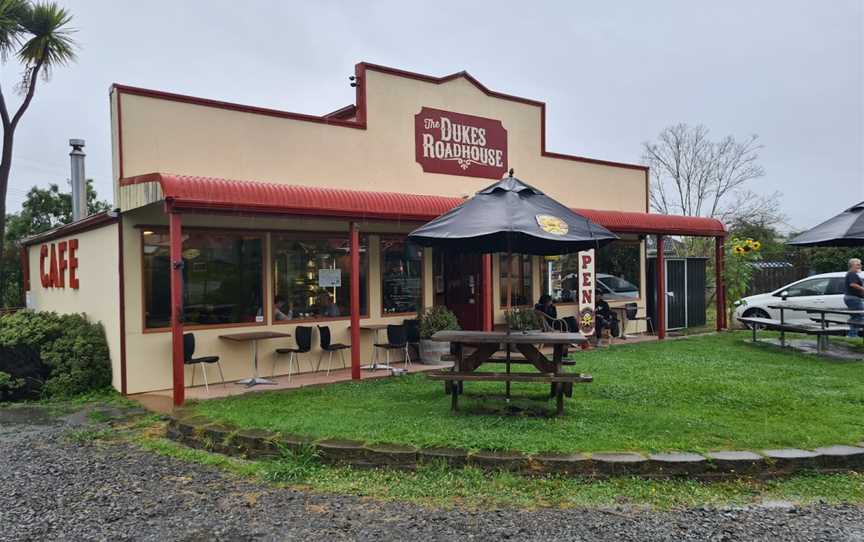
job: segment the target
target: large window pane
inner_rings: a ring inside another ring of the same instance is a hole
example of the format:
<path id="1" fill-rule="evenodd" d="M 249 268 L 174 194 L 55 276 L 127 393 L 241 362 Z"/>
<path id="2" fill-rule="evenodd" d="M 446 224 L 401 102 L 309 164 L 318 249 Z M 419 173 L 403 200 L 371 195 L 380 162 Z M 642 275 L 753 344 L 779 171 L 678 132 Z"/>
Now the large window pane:
<path id="1" fill-rule="evenodd" d="M 272 240 L 273 282 L 273 321 L 350 317 L 350 243 L 347 235 L 316 236 L 300 234 L 273 234 Z M 360 259 L 360 310 L 363 315 L 368 314 L 367 272 L 368 268 L 368 254 L 365 238 L 361 238 Z"/>
<path id="2" fill-rule="evenodd" d="M 262 275 L 262 237 L 254 235 L 189 230 L 184 233 L 182 248 L 184 325 L 212 325 L 254 322 L 262 315 L 263 284 Z M 149 328 L 162 328 L 170 326 L 170 277 L 169 234 L 164 231 L 143 231 L 144 270 L 145 326 Z"/>
<path id="3" fill-rule="evenodd" d="M 533 304 L 531 297 L 532 295 L 532 285 L 531 256 L 520 254 L 513 254 L 509 260 L 507 254 L 500 254 L 500 301 L 502 307 L 506 307 L 507 301 L 507 284 L 508 276 L 507 271 L 509 266 L 509 278 L 512 289 L 511 296 L 511 306 L 528 306 Z"/>
<path id="4" fill-rule="evenodd" d="M 381 238 L 382 309 L 384 314 L 405 313 L 412 313 L 417 311 L 422 304 L 422 277 L 423 253 L 421 248 L 402 239 Z"/>
<path id="5" fill-rule="evenodd" d="M 633 241 L 616 241 L 597 250 L 595 268 L 597 286 L 608 299 L 638 299 L 640 291 L 641 256 L 640 243 Z M 576 302 L 578 291 L 578 254 L 567 254 L 546 259 L 543 276 L 543 293 L 548 293 L 558 303 Z"/>

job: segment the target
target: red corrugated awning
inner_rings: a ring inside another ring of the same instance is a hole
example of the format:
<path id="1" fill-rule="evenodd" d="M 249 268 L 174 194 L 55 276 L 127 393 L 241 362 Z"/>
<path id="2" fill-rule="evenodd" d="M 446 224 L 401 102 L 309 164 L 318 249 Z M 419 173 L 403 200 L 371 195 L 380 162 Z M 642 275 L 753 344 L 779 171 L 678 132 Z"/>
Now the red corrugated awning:
<path id="1" fill-rule="evenodd" d="M 179 209 L 310 215 L 366 219 L 397 220 L 425 222 L 437 217 L 462 202 L 462 198 L 291 185 L 275 183 L 153 173 L 122 179 L 120 187 L 145 183 L 157 183 L 161 187 L 163 198 Z M 711 236 L 725 236 L 725 230 L 721 222 L 716 219 L 647 213 L 582 209 L 573 210 L 615 232 L 624 233 Z"/>

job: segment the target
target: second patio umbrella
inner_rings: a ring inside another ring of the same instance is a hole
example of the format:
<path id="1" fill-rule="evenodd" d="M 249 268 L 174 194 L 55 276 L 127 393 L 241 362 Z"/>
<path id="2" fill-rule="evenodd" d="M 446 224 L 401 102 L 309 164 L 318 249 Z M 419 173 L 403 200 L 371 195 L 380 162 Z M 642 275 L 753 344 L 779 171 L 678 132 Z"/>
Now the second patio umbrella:
<path id="1" fill-rule="evenodd" d="M 809 230 L 803 232 L 786 243 L 790 245 L 803 246 L 864 246 L 864 202 L 861 202 Z"/>

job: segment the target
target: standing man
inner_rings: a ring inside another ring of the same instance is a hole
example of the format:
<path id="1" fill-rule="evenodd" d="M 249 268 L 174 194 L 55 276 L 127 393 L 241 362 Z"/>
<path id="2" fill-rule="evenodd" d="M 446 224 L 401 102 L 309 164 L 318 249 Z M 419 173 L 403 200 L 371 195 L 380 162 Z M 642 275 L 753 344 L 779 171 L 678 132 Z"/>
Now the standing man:
<path id="1" fill-rule="evenodd" d="M 862 267 L 860 258 L 851 258 L 848 263 L 848 271 L 845 277 L 845 290 L 844 301 L 847 307 L 852 310 L 864 310 L 864 282 L 859 274 Z M 850 338 L 864 335 L 864 329 L 851 326 L 847 334 Z M 864 318 L 860 315 L 851 316 L 849 321 L 861 322 Z"/>

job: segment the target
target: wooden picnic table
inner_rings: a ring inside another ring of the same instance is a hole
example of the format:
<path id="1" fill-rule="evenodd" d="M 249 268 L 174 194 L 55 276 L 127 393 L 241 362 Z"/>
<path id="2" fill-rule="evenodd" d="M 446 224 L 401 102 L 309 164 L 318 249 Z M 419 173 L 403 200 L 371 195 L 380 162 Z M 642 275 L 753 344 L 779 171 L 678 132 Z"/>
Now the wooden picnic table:
<path id="1" fill-rule="evenodd" d="M 252 377 L 238 381 L 237 384 L 241 384 L 250 387 L 261 384 L 275 384 L 274 381 L 259 377 L 258 368 L 258 341 L 277 338 L 287 338 L 292 336 L 287 333 L 268 331 L 259 331 L 257 332 L 245 332 L 219 335 L 220 339 L 238 342 L 251 342 L 252 346 L 252 351 L 253 373 Z"/>
<path id="2" fill-rule="evenodd" d="M 828 325 L 831 323 L 841 323 L 848 326 L 851 324 L 847 321 L 843 322 L 826 318 L 826 315 L 830 314 L 843 315 L 852 317 L 856 316 L 860 316 L 864 317 L 864 310 L 841 309 L 829 308 L 811 305 L 786 304 L 781 304 L 769 305 L 768 308 L 780 311 L 780 322 L 782 327 L 785 324 L 784 315 L 785 310 L 804 312 L 808 314 L 819 314 L 818 320 L 824 333 L 817 334 L 817 351 L 822 353 L 827 347 L 828 336 L 831 330 Z M 785 332 L 781 329 L 780 336 L 781 346 L 785 346 Z M 857 322 L 852 324 L 852 326 L 858 326 Z"/>
<path id="3" fill-rule="evenodd" d="M 534 332 L 525 333 L 517 331 L 509 333 L 497 331 L 439 331 L 430 338 L 435 341 L 448 342 L 455 346 L 455 360 L 452 370 L 429 373 L 429 379 L 446 381 L 445 389 L 451 396 L 451 406 L 454 411 L 458 410 L 458 395 L 462 393 L 462 382 L 467 381 L 495 381 L 508 383 L 508 390 L 510 382 L 538 382 L 551 384 L 551 395 L 556 397 L 557 414 L 563 414 L 563 394 L 572 395 L 572 383 L 590 382 L 594 379 L 589 375 L 563 373 L 563 362 L 569 346 L 586 342 L 584 335 L 580 333 Z M 538 373 L 512 373 L 507 362 L 507 373 L 481 373 L 476 370 L 486 362 L 495 362 L 495 354 L 503 349 L 509 353 L 514 347 L 526 360 L 537 369 Z M 537 345 L 552 345 L 553 353 L 551 360 L 542 353 Z M 473 347 L 474 351 L 465 356 L 465 347 Z"/>

